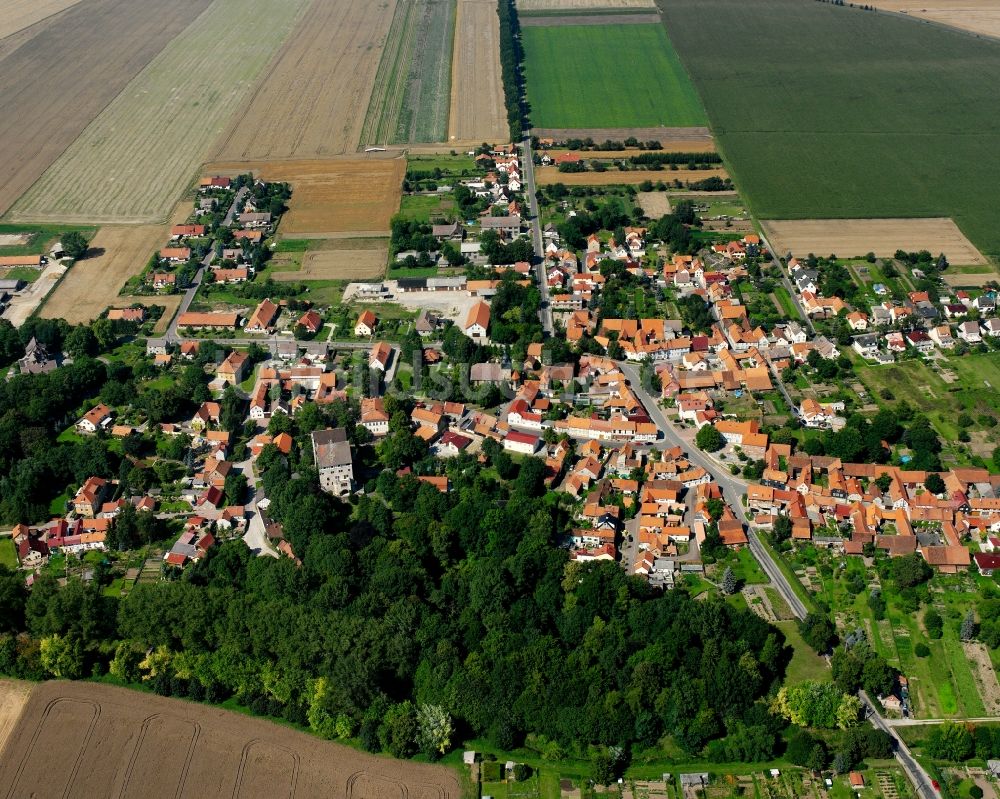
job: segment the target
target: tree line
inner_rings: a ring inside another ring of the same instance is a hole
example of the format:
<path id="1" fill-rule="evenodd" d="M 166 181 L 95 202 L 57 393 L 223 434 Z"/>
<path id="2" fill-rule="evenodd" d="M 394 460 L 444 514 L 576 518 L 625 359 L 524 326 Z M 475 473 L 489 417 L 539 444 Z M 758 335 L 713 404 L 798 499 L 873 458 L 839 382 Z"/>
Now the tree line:
<path id="1" fill-rule="evenodd" d="M 498 0 L 497 11 L 499 17 L 500 39 L 500 57 L 510 138 L 513 143 L 521 140 L 523 134 L 524 120 L 523 98 L 524 94 L 522 65 L 523 59 L 523 51 L 520 39 L 520 25 L 514 0 Z"/>

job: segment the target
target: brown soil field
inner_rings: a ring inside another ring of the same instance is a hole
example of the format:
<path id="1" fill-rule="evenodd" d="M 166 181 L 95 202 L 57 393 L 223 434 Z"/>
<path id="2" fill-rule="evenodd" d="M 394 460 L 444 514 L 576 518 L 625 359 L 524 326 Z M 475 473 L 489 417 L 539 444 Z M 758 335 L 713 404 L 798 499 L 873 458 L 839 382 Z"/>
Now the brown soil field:
<path id="1" fill-rule="evenodd" d="M 636 200 L 646 215 L 653 219 L 658 219 L 662 216 L 671 213 L 671 208 L 669 195 L 666 192 L 655 191 L 651 192 L 639 192 L 636 196 Z"/>
<path id="2" fill-rule="evenodd" d="M 972 32 L 1000 38 L 1000 8 L 995 0 L 933 0 L 928 3 L 921 3 L 914 0 L 876 0 L 873 4 L 876 8 L 903 13 L 918 19 L 930 21 Z"/>
<path id="3" fill-rule="evenodd" d="M 214 160 L 262 160 L 288 158 L 311 158 L 354 151 L 358 145 L 373 84 L 397 0 L 314 0 L 282 49 L 263 72 L 264 77 L 242 114 L 237 114 L 214 148 Z"/>
<path id="4" fill-rule="evenodd" d="M 261 797 L 300 799 L 461 799 L 461 788 L 457 775 L 448 768 L 373 756 L 268 722 L 208 706 L 100 684 L 63 682 L 42 683 L 32 692 L 3 759 L 7 766 L 0 769 L 0 796 L 131 797 L 154 799 L 193 796 L 205 799 L 257 799 Z"/>
<path id="5" fill-rule="evenodd" d="M 879 256 L 892 256 L 898 248 L 911 252 L 926 249 L 936 255 L 943 252 L 951 263 L 966 265 L 984 264 L 989 263 L 959 229 L 950 218 L 901 218 L 897 219 L 844 219 L 762 221 L 764 232 L 777 253 L 784 254 L 790 252 L 796 255 L 817 254 L 836 254 L 842 257 L 852 257 L 872 252 Z"/>
<path id="6" fill-rule="evenodd" d="M 976 685 L 983 700 L 987 715 L 993 716 L 1000 712 L 1000 685 L 987 648 L 980 642 L 964 642 L 963 648 L 970 663 Z"/>
<path id="7" fill-rule="evenodd" d="M 388 235 L 391 217 L 399 210 L 402 182 L 406 168 L 405 158 L 367 158 L 359 156 L 354 158 L 319 160 L 256 162 L 218 162 L 204 167 L 205 174 L 233 175 L 249 171 L 266 180 L 286 181 L 291 184 L 293 192 L 288 211 L 281 223 L 280 234 L 286 237 L 306 238 L 341 232 L 350 232 L 359 235 Z"/>
<path id="8" fill-rule="evenodd" d="M 1000 274 L 994 270 L 978 273 L 968 273 L 954 272 L 949 270 L 941 276 L 946 285 L 957 288 L 973 288 L 980 287 L 991 282 L 1000 282 Z"/>
<path id="9" fill-rule="evenodd" d="M 526 12 L 546 10 L 605 9 L 630 8 L 656 8 L 655 0 L 516 0 L 517 10 Z"/>
<path id="10" fill-rule="evenodd" d="M 471 140 L 497 143 L 509 140 L 499 54 L 499 21 L 495 3 L 490 0 L 458 0 L 452 68 L 451 101 L 448 135 L 449 141 Z"/>
<path id="11" fill-rule="evenodd" d="M 107 226 L 100 228 L 90 245 L 93 249 L 104 250 L 101 254 L 79 261 L 67 273 L 41 310 L 40 315 L 46 318 L 62 318 L 71 324 L 86 323 L 97 317 L 104 309 L 113 304 L 129 304 L 117 294 L 129 278 L 140 272 L 154 252 L 166 243 L 170 229 L 165 225 L 148 226 Z M 150 301 L 154 298 L 145 298 L 141 301 Z"/>
<path id="12" fill-rule="evenodd" d="M 30 683 L 19 681 L 3 679 L 0 683 L 0 763 L 2 763 L 4 750 L 13 730 L 17 724 L 34 686 Z"/>
<path id="13" fill-rule="evenodd" d="M 384 245 L 377 249 L 323 249 L 307 252 L 302 259 L 302 264 L 300 270 L 284 272 L 275 271 L 271 274 L 275 280 L 288 281 L 313 280 L 365 280 L 379 278 L 385 273 L 388 259 L 388 246 Z"/>
<path id="14" fill-rule="evenodd" d="M 599 25 L 658 24 L 662 21 L 658 14 L 590 14 L 572 15 L 564 14 L 552 16 L 525 16 L 519 21 L 522 27 L 542 26 L 546 27 L 576 25 Z"/>
<path id="15" fill-rule="evenodd" d="M 208 5 L 211 0 L 90 0 L 73 6 L 43 25 L 39 33 L 0 59 L 0 109 L 0 213 L 5 213 L 14 201 L 31 186 L 123 88 L 141 70 Z"/>
<path id="16" fill-rule="evenodd" d="M 536 168 L 536 178 L 539 185 L 548 185 L 560 182 L 567 186 L 580 185 L 636 185 L 648 180 L 655 182 L 660 181 L 667 183 L 677 180 L 684 182 L 700 181 L 712 177 L 729 178 L 726 169 L 685 170 L 635 170 L 621 171 L 617 169 L 610 169 L 604 172 L 562 173 L 554 166 Z"/>
<path id="17" fill-rule="evenodd" d="M 3 17 L 0 21 L 0 38 L 4 38 L 12 34 L 27 28 L 80 2 L 80 0 L 7 0 L 3 4 Z"/>

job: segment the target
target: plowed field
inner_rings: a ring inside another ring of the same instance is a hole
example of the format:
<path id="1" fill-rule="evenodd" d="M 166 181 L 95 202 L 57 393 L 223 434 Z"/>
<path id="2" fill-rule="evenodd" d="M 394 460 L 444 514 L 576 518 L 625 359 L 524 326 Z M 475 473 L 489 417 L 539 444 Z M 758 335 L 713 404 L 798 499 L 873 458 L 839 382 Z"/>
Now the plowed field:
<path id="1" fill-rule="evenodd" d="M 34 688 L 0 762 L 0 796 L 140 797 L 150 799 L 196 796 L 206 799 L 255 799 L 259 797 L 302 799 L 460 799 L 461 789 L 454 772 L 442 767 L 373 756 L 267 722 L 207 706 L 93 683 L 47 682 Z"/>
<path id="2" fill-rule="evenodd" d="M 458 0 L 451 90 L 451 108 L 448 135 L 451 141 L 484 141 L 495 143 L 506 141 L 509 137 L 499 54 L 499 21 L 495 3 L 490 0 Z"/>
<path id="3" fill-rule="evenodd" d="M 280 233 L 286 237 L 311 238 L 329 234 L 349 232 L 359 236 L 367 235 L 382 236 L 388 235 L 391 217 L 399 208 L 402 182 L 406 167 L 405 158 L 360 158 L 352 159 L 258 162 L 219 162 L 205 167 L 206 174 L 236 174 L 249 171 L 264 179 L 289 182 L 293 190 L 288 212 L 281 222 Z"/>
<path id="4" fill-rule="evenodd" d="M 0 39 L 33 25 L 78 3 L 81 0 L 8 0 L 3 5 L 3 16 L 0 20 Z"/>
<path id="5" fill-rule="evenodd" d="M 260 73 L 287 37 L 308 0 L 216 0 L 197 22 L 172 41 L 108 106 L 12 209 L 11 218 L 46 221 L 131 222 L 158 222 L 164 219 L 207 155 L 207 150 L 247 98 Z M 253 26 L 233 26 L 232 19 L 240 14 L 256 20 Z"/>
<path id="6" fill-rule="evenodd" d="M 546 10 L 595 10 L 630 8 L 656 8 L 654 0 L 517 0 L 516 4 L 519 11 L 528 12 Z"/>
<path id="7" fill-rule="evenodd" d="M 44 25 L 38 34 L 0 59 L 0 181 L 0 213 L 4 213 L 19 196 L 40 177 L 84 129 L 161 50 L 206 8 L 211 0 L 90 0 L 73 6 Z"/>
<path id="8" fill-rule="evenodd" d="M 283 48 L 265 71 L 266 76 L 242 114 L 238 114 L 215 147 L 215 160 L 261 160 L 291 158 L 310 158 L 355 151 L 358 145 L 374 81 L 396 5 L 396 0 L 315 0 Z"/>

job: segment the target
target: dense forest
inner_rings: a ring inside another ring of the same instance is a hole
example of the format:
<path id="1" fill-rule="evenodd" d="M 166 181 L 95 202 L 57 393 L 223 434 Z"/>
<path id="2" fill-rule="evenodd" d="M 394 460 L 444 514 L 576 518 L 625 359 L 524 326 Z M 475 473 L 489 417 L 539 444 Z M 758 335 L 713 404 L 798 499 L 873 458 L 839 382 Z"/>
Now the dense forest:
<path id="1" fill-rule="evenodd" d="M 0 569 L 0 672 L 32 678 L 111 675 L 122 682 L 145 682 L 157 692 L 219 702 L 230 696 L 257 712 L 300 722 L 329 737 L 358 736 L 363 746 L 401 756 L 441 751 L 442 742 L 420 734 L 429 712 L 445 716 L 454 741 L 479 735 L 506 749 L 529 740 L 548 751 L 586 754 L 590 744 L 622 751 L 653 745 L 668 733 L 687 753 L 728 760 L 770 758 L 786 723 L 762 700 L 779 685 L 788 654 L 781 635 L 755 615 L 718 599 L 696 603 L 683 591 L 660 593 L 612 563 L 571 564 L 557 542 L 570 520 L 556 498 L 544 491 L 540 462 L 530 459 L 519 468 L 459 456 L 444 466 L 410 445 L 405 407 L 392 407 L 393 431 L 370 455 L 368 494 L 349 507 L 319 492 L 308 449 L 296 447 L 290 459 L 268 447 L 257 462 L 275 515 L 302 561 L 253 557 L 241 540 L 225 543 L 171 581 L 138 585 L 125 600 L 105 597 L 99 585 L 72 580 L 62 589 L 51 577 L 41 577 L 27 595 L 21 577 Z M 419 472 L 446 468 L 454 487 L 447 495 L 395 469 L 404 462 Z M 296 427 L 296 441 L 304 445 L 309 431 Z M 350 425 L 355 412 L 345 406 L 342 421 Z"/>

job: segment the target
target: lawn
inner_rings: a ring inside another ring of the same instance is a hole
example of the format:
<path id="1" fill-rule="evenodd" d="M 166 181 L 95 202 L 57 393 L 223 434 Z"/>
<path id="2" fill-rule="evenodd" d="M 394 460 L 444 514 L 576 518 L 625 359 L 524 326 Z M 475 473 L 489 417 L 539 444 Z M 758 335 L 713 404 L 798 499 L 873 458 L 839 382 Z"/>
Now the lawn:
<path id="1" fill-rule="evenodd" d="M 695 90 L 662 26 L 657 24 L 636 25 L 543 26 L 522 28 L 530 119 L 533 126 L 544 128 L 583 128 L 661 126 L 696 126 L 706 124 L 706 116 Z"/>
<path id="2" fill-rule="evenodd" d="M 401 199 L 400 208 L 397 216 L 402 219 L 427 223 L 433 218 L 442 216 L 455 210 L 454 201 L 448 196 L 424 195 L 404 195 Z"/>
<path id="3" fill-rule="evenodd" d="M 4 537 L 0 539 L 0 565 L 13 570 L 18 566 L 14 543 L 12 537 Z"/>
<path id="4" fill-rule="evenodd" d="M 668 33 L 699 91 L 729 169 L 757 218 L 949 216 L 986 255 L 1000 258 L 1000 229 L 995 222 L 995 209 L 1000 199 L 1000 151 L 995 145 L 1000 116 L 994 75 L 1000 74 L 1000 43 L 902 17 L 831 4 L 788 0 L 675 0 L 660 3 Z M 719 31 L 740 31 L 720 42 Z"/>
<path id="5" fill-rule="evenodd" d="M 800 315 L 787 290 L 782 285 L 776 285 L 774 289 L 773 293 L 787 319 L 798 319 Z"/>
<path id="6" fill-rule="evenodd" d="M 92 239 L 97 229 L 92 226 L 68 225 L 53 225 L 28 223 L 24 224 L 4 223 L 0 225 L 0 234 L 28 234 L 30 237 L 27 243 L 20 245 L 10 245 L 0 246 L 0 256 L 12 256 L 42 254 L 47 252 L 63 233 L 74 231 L 82 232 L 88 240 Z"/>
<path id="7" fill-rule="evenodd" d="M 794 685 L 807 681 L 829 681 L 831 677 L 831 672 L 825 660 L 806 644 L 798 630 L 798 625 L 796 621 L 783 621 L 775 624 L 785 635 L 787 644 L 793 648 L 793 654 L 786 671 L 786 684 Z"/>

